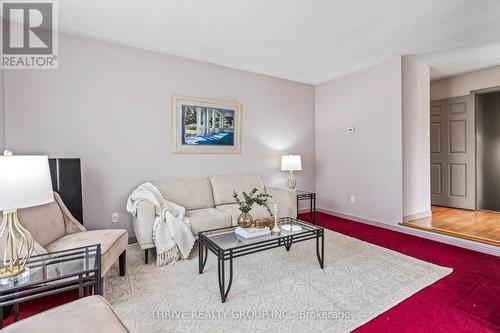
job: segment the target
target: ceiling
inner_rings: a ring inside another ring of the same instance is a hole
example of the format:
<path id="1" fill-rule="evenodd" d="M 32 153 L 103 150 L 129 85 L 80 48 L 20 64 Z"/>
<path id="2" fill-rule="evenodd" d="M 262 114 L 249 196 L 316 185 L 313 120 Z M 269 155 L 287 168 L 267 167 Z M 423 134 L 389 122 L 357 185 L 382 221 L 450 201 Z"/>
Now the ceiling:
<path id="1" fill-rule="evenodd" d="M 500 0 L 258 0 L 65 0 L 59 2 L 60 30 L 92 38 L 144 49 L 311 84 L 317 84 L 377 64 L 398 55 L 407 55 L 417 60 L 431 65 L 431 78 L 437 79 L 500 64 Z"/>

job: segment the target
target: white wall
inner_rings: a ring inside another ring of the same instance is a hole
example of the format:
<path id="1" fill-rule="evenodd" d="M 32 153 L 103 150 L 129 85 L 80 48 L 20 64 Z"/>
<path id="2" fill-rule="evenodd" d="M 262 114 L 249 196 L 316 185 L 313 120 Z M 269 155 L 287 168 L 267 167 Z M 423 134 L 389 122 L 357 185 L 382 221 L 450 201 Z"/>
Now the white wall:
<path id="1" fill-rule="evenodd" d="M 279 171 L 281 155 L 285 153 L 302 154 L 304 171 L 296 173 L 299 188 L 313 190 L 315 186 L 314 115 L 314 87 L 312 86 L 164 55 L 61 34 L 60 41 L 59 69 L 52 71 L 9 71 L 6 75 L 6 143 L 17 153 L 42 153 L 57 157 L 80 157 L 82 161 L 85 225 L 92 229 L 111 227 L 111 212 L 120 212 L 121 226 L 130 229 L 130 219 L 124 208 L 128 194 L 137 185 L 146 180 L 170 177 L 202 177 L 214 174 L 259 173 L 265 177 L 266 183 L 283 184 L 286 174 Z M 243 104 L 242 153 L 238 155 L 172 155 L 172 96 L 176 94 L 239 101 Z"/>
<path id="2" fill-rule="evenodd" d="M 416 218 L 430 215 L 431 196 L 430 191 L 430 140 L 429 133 L 430 121 L 430 110 L 429 106 L 430 96 L 430 69 L 428 65 L 421 64 L 407 58 L 403 58 L 402 63 L 402 117 L 403 139 L 403 220 L 412 220 Z"/>
<path id="3" fill-rule="evenodd" d="M 449 78 L 431 82 L 430 89 L 431 87 L 431 100 L 436 100 L 454 97 L 469 95 L 472 90 L 476 90 L 500 86 L 500 66 L 493 67 L 478 71 L 456 76 Z"/>
<path id="4" fill-rule="evenodd" d="M 383 223 L 396 224 L 402 221 L 402 138 L 401 57 L 392 61 L 340 78 L 316 86 L 316 189 L 318 196 L 318 206 L 325 210 L 345 214 Z M 353 126 L 357 129 L 354 134 L 347 134 L 347 128 Z M 350 195 L 356 196 L 356 204 L 350 203 Z"/>

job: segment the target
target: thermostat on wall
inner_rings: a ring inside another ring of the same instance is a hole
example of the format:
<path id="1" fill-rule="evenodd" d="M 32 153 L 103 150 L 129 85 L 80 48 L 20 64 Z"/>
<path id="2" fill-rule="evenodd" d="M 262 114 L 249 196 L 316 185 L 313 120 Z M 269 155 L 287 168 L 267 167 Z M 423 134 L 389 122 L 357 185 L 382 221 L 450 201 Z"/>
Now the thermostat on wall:
<path id="1" fill-rule="evenodd" d="M 348 129 L 347 127 L 347 131 L 350 135 L 351 134 L 355 133 L 355 127 L 349 127 Z"/>

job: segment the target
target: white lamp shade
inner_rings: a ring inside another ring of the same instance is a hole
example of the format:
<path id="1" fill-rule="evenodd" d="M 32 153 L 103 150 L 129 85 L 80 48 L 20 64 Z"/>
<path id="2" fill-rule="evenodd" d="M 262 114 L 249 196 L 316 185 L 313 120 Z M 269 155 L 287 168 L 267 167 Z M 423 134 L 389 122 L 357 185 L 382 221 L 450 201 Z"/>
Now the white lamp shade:
<path id="1" fill-rule="evenodd" d="M 284 155 L 282 156 L 281 169 L 283 171 L 298 171 L 302 170 L 301 160 L 301 156 L 299 155 Z"/>
<path id="2" fill-rule="evenodd" d="M 0 211 L 10 210 L 36 206 L 48 203 L 54 201 L 48 160 L 47 156 L 17 156 L 0 156 Z"/>

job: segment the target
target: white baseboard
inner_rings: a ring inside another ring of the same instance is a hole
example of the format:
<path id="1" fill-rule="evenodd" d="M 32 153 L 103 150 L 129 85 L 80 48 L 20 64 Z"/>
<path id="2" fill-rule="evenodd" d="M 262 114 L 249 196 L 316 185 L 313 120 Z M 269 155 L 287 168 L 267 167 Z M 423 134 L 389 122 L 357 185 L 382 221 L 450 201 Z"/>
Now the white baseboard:
<path id="1" fill-rule="evenodd" d="M 416 220 L 418 219 L 432 216 L 432 212 L 432 211 L 430 210 L 426 211 L 409 215 L 403 217 L 403 222 L 407 222 Z"/>
<path id="2" fill-rule="evenodd" d="M 500 247 L 496 246 L 460 238 L 418 229 L 397 225 L 388 224 L 359 217 L 318 207 L 317 210 L 319 212 L 367 224 L 399 232 L 444 243 L 480 252 L 500 257 Z"/>

